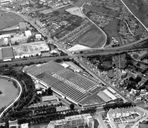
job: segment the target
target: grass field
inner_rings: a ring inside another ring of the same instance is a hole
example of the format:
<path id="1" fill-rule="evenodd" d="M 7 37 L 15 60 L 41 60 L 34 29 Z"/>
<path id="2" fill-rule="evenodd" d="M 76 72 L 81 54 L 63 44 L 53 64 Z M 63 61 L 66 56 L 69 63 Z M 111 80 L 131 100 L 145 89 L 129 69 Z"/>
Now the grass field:
<path id="1" fill-rule="evenodd" d="M 103 46 L 105 42 L 105 36 L 104 35 L 99 29 L 95 28 L 91 28 L 91 29 L 78 38 L 79 39 L 75 42 L 78 42 L 78 44 L 90 47 L 91 48 L 99 48 Z"/>
<path id="2" fill-rule="evenodd" d="M 103 29 L 108 36 L 108 39 L 111 40 L 112 40 L 112 36 L 113 37 L 119 42 L 121 42 L 120 36 L 118 32 L 119 26 L 118 25 L 120 21 L 117 19 L 113 19 L 115 20 L 110 21 L 110 23 L 104 27 L 103 28 Z M 107 42 L 110 43 L 110 41 Z M 108 45 L 107 43 L 106 45 Z"/>
<path id="3" fill-rule="evenodd" d="M 0 90 L 2 93 L 0 96 L 0 109 L 3 107 L 5 107 L 9 105 L 18 95 L 18 89 L 13 86 L 13 82 L 8 80 L 9 79 L 7 79 L 0 77 Z"/>
<path id="4" fill-rule="evenodd" d="M 16 25 L 20 22 L 24 20 L 23 19 L 17 15 L 9 12 L 5 12 L 1 10 L 0 11 L 0 30 L 5 29 L 5 28 L 10 27 Z"/>
<path id="5" fill-rule="evenodd" d="M 143 23 L 143 25 L 144 23 L 147 28 L 148 26 L 148 0 L 123 0 L 130 9 Z"/>

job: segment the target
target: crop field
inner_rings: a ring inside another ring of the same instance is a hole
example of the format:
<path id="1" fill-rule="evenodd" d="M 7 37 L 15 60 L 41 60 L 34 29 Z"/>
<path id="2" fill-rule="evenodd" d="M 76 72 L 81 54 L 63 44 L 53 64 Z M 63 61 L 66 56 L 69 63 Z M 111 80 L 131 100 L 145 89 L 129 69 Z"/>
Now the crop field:
<path id="1" fill-rule="evenodd" d="M 23 19 L 17 15 L 9 12 L 5 12 L 1 10 L 0 11 L 0 30 L 10 27 L 16 25 L 20 22 L 24 20 Z"/>

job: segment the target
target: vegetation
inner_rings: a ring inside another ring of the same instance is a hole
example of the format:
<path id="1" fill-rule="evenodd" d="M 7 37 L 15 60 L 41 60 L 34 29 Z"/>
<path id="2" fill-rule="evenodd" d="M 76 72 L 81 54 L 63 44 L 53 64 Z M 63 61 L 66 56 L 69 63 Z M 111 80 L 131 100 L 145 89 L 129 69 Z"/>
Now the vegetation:
<path id="1" fill-rule="evenodd" d="M 74 110 L 75 107 L 74 104 L 70 104 L 70 109 L 73 110 Z"/>
<path id="2" fill-rule="evenodd" d="M 46 105 L 35 107 L 27 107 L 32 103 L 33 103 L 35 98 L 38 97 L 35 92 L 34 83 L 30 77 L 26 74 L 20 71 L 17 71 L 11 68 L 6 68 L 8 69 L 1 69 L 1 74 L 3 75 L 7 75 L 15 78 L 21 83 L 23 90 L 23 92 L 21 96 L 19 101 L 14 104 L 13 109 L 12 107 L 9 111 L 9 113 L 6 113 L 2 120 L 4 121 L 11 120 L 15 120 L 17 119 L 19 124 L 25 123 L 36 124 L 45 123 L 50 121 L 53 120 L 61 119 L 67 116 L 77 115 L 80 114 L 89 113 L 93 113 L 97 110 L 96 109 L 95 107 L 90 108 L 86 108 L 80 111 L 76 109 L 74 109 L 74 105 L 72 103 L 70 106 L 71 109 L 65 111 L 57 112 L 56 109 L 57 106 L 61 106 L 61 103 L 60 103 L 56 105 Z M 52 95 L 52 90 L 49 88 L 42 94 L 47 95 Z"/>
<path id="3" fill-rule="evenodd" d="M 42 96 L 46 96 L 51 95 L 53 94 L 53 90 L 52 92 L 51 88 L 49 88 L 45 90 L 42 94 Z"/>
<path id="4" fill-rule="evenodd" d="M 78 44 L 86 46 L 93 48 L 99 48 L 103 46 L 105 42 L 105 37 L 103 33 L 98 29 L 96 29 L 95 27 L 91 29 L 78 38 Z"/>
<path id="5" fill-rule="evenodd" d="M 20 110 L 25 107 L 31 104 L 33 101 L 35 97 L 35 88 L 34 83 L 31 78 L 30 76 L 25 73 L 24 73 L 21 71 L 17 71 L 11 68 L 7 68 L 9 69 L 0 69 L 4 71 L 1 71 L 1 74 L 4 75 L 6 75 L 12 77 L 13 77 L 19 81 L 22 86 L 23 92 L 20 97 L 19 101 L 15 103 L 12 109 L 8 111 L 10 111 L 11 112 L 15 110 L 16 112 L 16 110 Z M 6 114 L 5 118 L 8 119 L 6 118 L 10 116 L 8 116 L 9 114 L 10 113 Z"/>
<path id="6" fill-rule="evenodd" d="M 118 108 L 122 108 L 133 107 L 134 105 L 132 103 L 128 102 L 124 103 L 122 102 L 119 102 L 115 103 L 107 103 L 107 104 L 103 106 L 104 110 L 106 110 Z"/>
<path id="7" fill-rule="evenodd" d="M 29 108 L 25 108 L 19 111 L 14 111 L 9 114 L 11 120 L 15 120 L 17 119 L 19 124 L 26 123 L 35 124 L 48 123 L 53 120 L 56 120 L 65 118 L 66 116 L 79 115 L 79 114 L 92 113 L 96 112 L 96 108 L 94 107 L 90 108 L 86 108 L 82 110 L 78 111 L 80 110 L 68 110 L 57 112 L 56 109 L 57 105 L 47 105 L 45 106 L 44 104 L 44 106 Z M 59 105 L 61 105 L 60 102 Z"/>
<path id="8" fill-rule="evenodd" d="M 143 23 L 148 27 L 148 21 L 147 23 L 148 19 L 148 10 L 147 5 L 148 7 L 148 1 L 146 0 L 123 0 L 130 9 Z"/>
<path id="9" fill-rule="evenodd" d="M 112 61 L 112 56 L 93 56 L 91 57 L 87 57 L 88 60 L 93 64 L 99 68 L 97 69 L 100 69 L 102 71 L 107 71 L 111 69 L 112 69 L 113 66 Z"/>
<path id="10" fill-rule="evenodd" d="M 13 13 L 8 12 L 10 13 L 3 12 L 5 11 L 0 10 L 0 18 L 1 16 L 0 25 L 0 30 L 6 28 L 17 25 L 19 22 L 23 21 L 23 19 L 17 15 Z"/>

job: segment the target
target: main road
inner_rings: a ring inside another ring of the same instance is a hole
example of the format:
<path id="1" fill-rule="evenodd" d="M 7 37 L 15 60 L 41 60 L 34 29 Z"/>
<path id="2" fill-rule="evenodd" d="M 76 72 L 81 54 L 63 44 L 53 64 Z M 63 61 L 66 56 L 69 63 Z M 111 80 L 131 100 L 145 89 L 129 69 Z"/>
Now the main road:
<path id="1" fill-rule="evenodd" d="M 100 77 L 102 76 L 99 76 L 92 72 L 93 71 L 89 68 L 91 67 L 86 66 L 80 59 L 79 62 L 79 63 L 81 67 L 82 67 L 90 74 L 97 80 L 100 81 L 105 85 L 107 86 L 105 87 L 110 87 L 118 93 L 123 100 L 124 98 L 124 101 L 134 102 L 128 98 L 125 98 L 122 93 L 117 90 L 119 89 L 117 89 L 111 85 L 106 81 L 102 78 Z M 78 61 L 78 60 L 77 59 L 77 61 Z"/>
<path id="2" fill-rule="evenodd" d="M 24 64 L 33 62 L 37 63 L 36 62 L 38 63 L 39 62 L 45 62 L 51 60 L 56 59 L 71 58 L 68 56 L 61 56 L 59 57 L 41 57 L 32 59 L 24 60 L 20 60 L 8 62 L 4 62 L 0 63 L 0 67 L 1 66 L 5 64 L 12 65 L 20 63 L 20 64 L 22 63 L 26 63 Z M 26 21 L 36 28 L 43 36 L 47 37 L 48 35 L 43 31 L 42 30 L 42 29 L 37 26 L 33 20 L 32 22 L 30 18 L 29 20 L 26 16 L 23 16 L 22 14 L 11 11 L 12 12 L 18 14 L 20 16 Z M 10 79 L 14 79 L 12 80 L 16 81 L 20 88 L 20 92 L 18 96 L 9 106 L 5 108 L 3 112 L 0 115 L 0 119 L 8 109 L 13 106 L 14 103 L 18 101 L 22 92 L 22 88 L 20 84 L 16 79 L 12 78 Z M 119 47 L 110 49 L 111 50 L 116 52 L 117 51 L 124 50 L 121 48 L 129 47 L 129 45 L 131 46 L 141 42 L 143 41 L 138 41 L 140 42 L 131 43 L 133 44 L 128 44 L 124 46 Z M 103 51 L 100 51 L 98 49 L 98 53 L 93 53 L 92 55 L 101 53 L 102 52 L 102 54 L 105 53 L 110 54 L 109 49 L 99 49 Z M 107 85 L 107 86 L 111 86 L 101 78 L 97 76 L 96 75 L 95 78 L 97 78 Z M 81 56 L 84 54 L 72 55 L 70 53 L 70 56 L 74 57 Z M 97 25 L 88 18 L 87 19 L 91 22 L 97 27 L 98 27 Z M 94 75 L 91 71 L 88 71 L 92 74 Z M 84 68 L 88 70 L 87 71 L 90 69 L 86 68 L 88 67 Z M 147 37 L 146 41 L 148 39 Z M 64 51 L 65 53 L 65 50 Z"/>
<path id="3" fill-rule="evenodd" d="M 130 51 L 126 49 L 129 49 L 129 47 L 132 47 L 138 44 L 138 45 L 142 42 L 146 40 L 147 41 L 148 41 L 148 37 L 145 38 L 145 39 L 138 41 L 137 41 L 133 43 L 127 44 L 119 47 L 107 49 L 96 49 L 88 50 L 88 53 L 87 50 L 84 52 L 86 56 L 87 53 L 87 56 L 96 55 L 98 54 L 99 56 L 99 54 L 104 55 L 104 54 L 107 55 L 113 52 L 114 52 L 114 54 L 123 52 Z M 51 39 L 49 34 L 44 30 L 38 26 L 36 24 L 34 19 L 30 18 L 27 16 L 22 15 L 21 13 L 17 13 L 17 12 L 11 10 L 7 10 L 3 9 L 5 11 L 11 12 L 16 14 L 23 18 L 25 21 L 29 23 L 41 33 L 44 37 L 48 37 L 49 41 L 54 42 L 52 43 L 56 42 L 52 39 Z M 83 7 L 85 4 L 84 2 L 83 5 L 80 7 L 79 7 L 82 14 L 93 24 L 105 35 L 107 41 L 107 37 L 104 31 L 99 27 L 91 20 L 83 13 Z M 76 55 L 76 56 L 80 56 L 84 55 L 83 53 L 81 54 Z M 58 44 L 58 42 L 54 43 L 56 44 Z M 64 51 L 65 53 L 65 50 Z"/>
<path id="4" fill-rule="evenodd" d="M 119 53 L 125 52 L 129 51 L 129 47 L 131 51 L 133 46 L 134 50 L 138 49 L 140 48 L 140 51 L 142 49 L 148 48 L 146 47 L 141 48 L 139 46 L 143 43 L 142 42 L 146 41 L 145 45 L 148 41 L 148 37 L 144 39 L 133 43 L 127 44 L 123 46 L 113 48 L 103 49 L 97 49 L 85 50 L 83 54 L 83 50 L 82 53 L 72 54 L 65 49 L 62 49 L 62 47 L 59 47 L 61 50 L 68 54 L 68 56 L 64 56 L 50 57 L 52 56 L 46 57 L 40 57 L 24 59 L 20 59 L 7 62 L 0 62 L 0 66 L 9 65 L 13 66 L 16 65 L 22 65 L 32 63 L 37 63 L 42 62 L 40 63 L 46 62 L 52 60 L 68 58 L 73 58 L 79 56 L 85 56 L 102 55 L 107 55 Z M 9 11 L 17 14 L 20 16 L 28 22 L 38 30 L 44 37 L 48 37 L 48 35 L 32 21 L 28 19 L 27 18 L 27 17 L 22 15 L 22 14 L 14 12 L 15 11 Z M 55 41 L 53 41 L 49 36 L 50 41 L 54 43 L 58 46 L 61 43 L 59 43 Z M 136 48 L 134 47 L 137 46 Z"/>
<path id="5" fill-rule="evenodd" d="M 86 56 L 101 55 L 107 55 L 120 53 L 132 51 L 136 51 L 141 50 L 148 49 L 148 37 L 145 38 L 140 40 L 132 43 L 117 47 L 112 48 L 100 49 L 89 49 L 81 51 L 77 51 L 74 53 L 78 56 Z"/>
<path id="6" fill-rule="evenodd" d="M 54 56 L 40 57 L 41 56 L 37 57 L 33 57 L 24 59 L 15 59 L 11 61 L 1 61 L 0 63 L 0 67 L 7 66 L 17 66 L 21 65 L 19 66 L 33 64 L 39 63 L 43 63 L 47 62 L 51 60 L 56 60 L 60 59 L 73 58 L 71 57 L 66 55 L 64 56 Z"/>

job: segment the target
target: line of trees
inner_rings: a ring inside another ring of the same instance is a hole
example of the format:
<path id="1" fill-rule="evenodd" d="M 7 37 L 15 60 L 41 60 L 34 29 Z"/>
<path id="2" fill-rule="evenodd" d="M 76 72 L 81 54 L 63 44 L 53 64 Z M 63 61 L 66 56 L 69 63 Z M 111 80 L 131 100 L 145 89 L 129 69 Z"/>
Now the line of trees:
<path id="1" fill-rule="evenodd" d="M 68 110 L 57 112 L 53 112 L 40 115 L 31 116 L 26 118 L 24 117 L 20 119 L 19 117 L 18 122 L 20 124 L 25 123 L 36 124 L 45 123 L 49 123 L 51 121 L 56 120 L 63 119 L 68 116 L 79 115 L 81 114 L 92 113 L 96 112 L 96 107 L 92 107 L 90 108 L 86 108 L 83 110 Z"/>
<path id="2" fill-rule="evenodd" d="M 103 106 L 104 110 L 114 109 L 119 108 L 124 108 L 133 107 L 134 105 L 132 103 L 128 102 L 124 103 L 122 102 L 118 103 L 120 102 L 116 103 L 109 103 Z"/>
<path id="3" fill-rule="evenodd" d="M 45 105 L 47 106 L 42 106 L 30 108 L 25 108 L 19 111 L 14 111 L 10 113 L 11 120 L 15 120 L 17 119 L 19 124 L 25 123 L 36 124 L 44 123 L 48 123 L 53 120 L 63 119 L 68 116 L 79 115 L 79 114 L 94 113 L 96 112 L 96 108 L 94 107 L 88 108 L 82 109 L 84 110 L 79 110 L 75 109 L 71 110 L 72 109 L 61 111 L 56 111 L 56 109 L 57 105 Z"/>
<path id="4" fill-rule="evenodd" d="M 9 112 L 22 109 L 25 107 L 29 106 L 34 99 L 35 95 L 36 95 L 34 82 L 33 81 L 30 76 L 25 73 L 24 73 L 21 71 L 17 71 L 11 68 L 7 68 L 9 69 L 3 69 L 5 70 L 1 72 L 2 75 L 6 75 L 14 78 L 18 80 L 20 83 L 22 87 L 22 91 L 23 90 L 21 95 L 20 98 L 9 111 L 8 113 L 7 111 L 7 114 L 5 114 L 4 119 L 5 121 L 5 119 L 9 119 L 10 116 L 9 115 Z"/>

